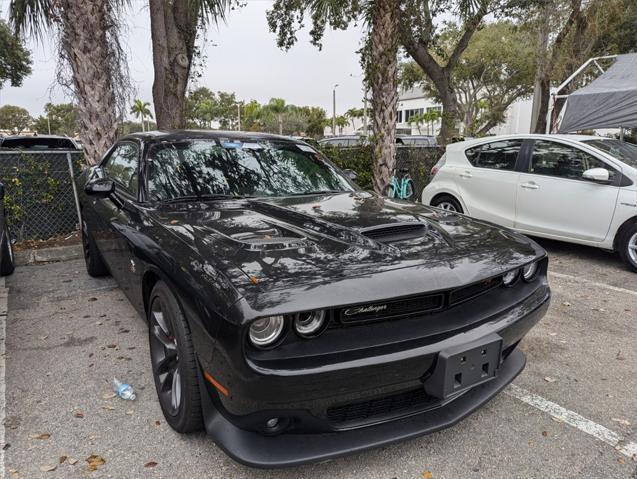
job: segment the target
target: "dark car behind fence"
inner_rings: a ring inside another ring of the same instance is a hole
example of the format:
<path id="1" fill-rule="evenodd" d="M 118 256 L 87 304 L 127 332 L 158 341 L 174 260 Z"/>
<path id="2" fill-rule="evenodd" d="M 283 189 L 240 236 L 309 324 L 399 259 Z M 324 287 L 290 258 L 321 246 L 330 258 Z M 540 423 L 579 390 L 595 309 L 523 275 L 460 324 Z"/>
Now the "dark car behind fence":
<path id="1" fill-rule="evenodd" d="M 399 169 L 406 169 L 413 181 L 415 188 L 415 196 L 411 200 L 420 200 L 423 188 L 430 182 L 430 171 L 444 153 L 445 149 L 440 147 L 418 147 L 398 146 L 396 154 L 397 158 L 397 170 L 396 175 L 399 179 L 402 175 Z M 367 146 L 341 148 L 325 146 L 320 148 L 323 153 L 341 168 L 354 170 L 358 175 L 357 184 L 365 189 L 372 189 L 372 161 L 373 155 L 371 146 Z"/>
<path id="2" fill-rule="evenodd" d="M 78 218 L 71 177 L 77 176 L 81 171 L 82 153 L 77 151 L 46 151 L 0 150 L 0 180 L 5 186 L 5 207 L 8 215 L 11 235 L 16 241 L 47 239 L 56 236 L 70 234 L 78 229 Z M 70 155 L 71 166 L 67 155 Z"/>

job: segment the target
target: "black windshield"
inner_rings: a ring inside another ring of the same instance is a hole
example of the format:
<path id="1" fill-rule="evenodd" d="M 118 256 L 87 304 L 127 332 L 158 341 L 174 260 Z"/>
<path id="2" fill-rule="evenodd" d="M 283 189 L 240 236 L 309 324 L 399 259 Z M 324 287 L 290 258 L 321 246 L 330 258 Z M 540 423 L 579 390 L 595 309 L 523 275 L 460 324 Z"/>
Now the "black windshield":
<path id="1" fill-rule="evenodd" d="M 165 201 L 183 197 L 199 197 L 221 195 L 242 197 L 247 196 L 267 197 L 306 194 L 322 191 L 352 191 L 353 187 L 345 177 L 311 148 L 305 145 L 286 142 L 276 143 L 245 143 L 230 141 L 195 140 L 160 144 L 153 147 L 149 153 L 150 169 L 148 185 L 150 199 Z"/>
<path id="2" fill-rule="evenodd" d="M 634 168 L 637 168 L 637 147 L 636 145 L 615 139 L 592 139 L 582 141 L 612 156 Z"/>

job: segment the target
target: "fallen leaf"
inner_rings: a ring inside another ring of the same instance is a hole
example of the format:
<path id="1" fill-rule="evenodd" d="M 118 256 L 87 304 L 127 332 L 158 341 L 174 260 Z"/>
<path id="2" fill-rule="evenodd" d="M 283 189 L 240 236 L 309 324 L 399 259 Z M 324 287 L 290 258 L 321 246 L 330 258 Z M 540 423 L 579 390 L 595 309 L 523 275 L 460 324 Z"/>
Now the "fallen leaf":
<path id="1" fill-rule="evenodd" d="M 115 348 L 118 346 L 115 344 L 109 344 L 105 346 L 108 348 Z"/>
<path id="2" fill-rule="evenodd" d="M 542 431 L 542 436 L 547 437 L 548 437 L 549 434 L 548 431 Z"/>
<path id="3" fill-rule="evenodd" d="M 551 419 L 555 422 L 559 423 L 563 423 L 563 420 L 560 419 L 556 417 L 551 416 Z"/>
<path id="4" fill-rule="evenodd" d="M 618 463 L 623 465 L 624 463 L 625 465 L 625 462 L 623 458 L 618 458 L 617 461 Z"/>
<path id="5" fill-rule="evenodd" d="M 433 474 L 429 471 L 427 470 L 422 473 L 423 478 L 426 479 L 431 479 L 433 478 Z"/>
<path id="6" fill-rule="evenodd" d="M 84 413 L 81 411 L 75 411 L 73 414 L 74 417 L 79 418 L 84 418 Z"/>
<path id="7" fill-rule="evenodd" d="M 68 457 L 66 456 L 60 456 L 59 460 L 59 464 L 63 464 L 66 461 Z"/>
<path id="8" fill-rule="evenodd" d="M 158 463 L 154 461 L 150 461 L 143 466 L 146 468 L 152 468 L 156 466 L 157 464 Z"/>
<path id="9" fill-rule="evenodd" d="M 621 350 L 617 352 L 616 359 L 622 361 L 620 360 L 625 360 L 625 357 L 621 354 Z"/>
<path id="10" fill-rule="evenodd" d="M 57 465 L 55 464 L 46 464 L 40 466 L 40 470 L 43 472 L 49 472 L 54 471 L 57 469 Z"/>
<path id="11" fill-rule="evenodd" d="M 66 461 L 71 465 L 73 465 L 77 464 L 78 460 L 74 458 L 70 458 Z"/>
<path id="12" fill-rule="evenodd" d="M 95 470 L 100 466 L 106 463 L 106 462 L 101 456 L 97 455 L 91 455 L 85 460 L 88 464 L 89 469 L 94 471 Z"/>
<path id="13" fill-rule="evenodd" d="M 92 297 L 88 299 L 89 302 L 93 302 L 98 300 L 97 299 L 96 297 Z"/>
<path id="14" fill-rule="evenodd" d="M 160 426 L 160 421 L 158 420 L 156 420 L 155 423 L 156 426 Z"/>
<path id="15" fill-rule="evenodd" d="M 105 393 L 102 395 L 102 399 L 111 399 L 116 397 L 116 393 L 112 392 L 114 393 Z"/>
<path id="16" fill-rule="evenodd" d="M 616 422 L 622 425 L 626 426 L 630 426 L 631 424 L 628 420 L 620 418 L 611 418 L 611 420 Z"/>
<path id="17" fill-rule="evenodd" d="M 39 339 L 43 341 L 47 339 L 48 337 L 48 335 L 44 335 L 46 336 L 40 336 Z"/>
<path id="18" fill-rule="evenodd" d="M 557 381 L 557 379 L 547 376 L 548 377 L 544 377 L 544 379 L 546 382 L 553 383 Z"/>
<path id="19" fill-rule="evenodd" d="M 108 405 L 106 406 L 101 406 L 102 409 L 107 410 L 115 410 L 115 407 Z"/>
<path id="20" fill-rule="evenodd" d="M 41 433 L 39 434 L 31 435 L 30 437 L 31 439 L 46 440 L 50 438 L 50 433 Z"/>
<path id="21" fill-rule="evenodd" d="M 134 414 L 134 410 L 127 410 L 126 413 L 128 415 L 132 415 Z"/>
<path id="22" fill-rule="evenodd" d="M 566 301 L 561 304 L 564 306 L 571 306 L 571 303 Z"/>

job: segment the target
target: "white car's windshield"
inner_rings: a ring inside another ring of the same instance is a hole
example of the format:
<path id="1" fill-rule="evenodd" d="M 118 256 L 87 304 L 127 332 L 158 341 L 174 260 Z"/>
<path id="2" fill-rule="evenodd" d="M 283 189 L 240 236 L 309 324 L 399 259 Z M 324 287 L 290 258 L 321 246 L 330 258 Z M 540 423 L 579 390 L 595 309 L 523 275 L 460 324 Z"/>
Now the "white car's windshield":
<path id="1" fill-rule="evenodd" d="M 614 139 L 592 139 L 582 141 L 612 156 L 634 168 L 637 168 L 637 145 Z"/>
<path id="2" fill-rule="evenodd" d="M 280 196 L 309 194 L 317 192 L 352 191 L 353 187 L 341 173 L 309 146 L 289 142 L 271 143 L 252 143 L 232 141 L 190 140 L 158 144 L 149 152 L 150 168 L 148 188 L 151 199 L 163 201 L 210 196 L 227 196 L 231 197 L 252 196 Z"/>

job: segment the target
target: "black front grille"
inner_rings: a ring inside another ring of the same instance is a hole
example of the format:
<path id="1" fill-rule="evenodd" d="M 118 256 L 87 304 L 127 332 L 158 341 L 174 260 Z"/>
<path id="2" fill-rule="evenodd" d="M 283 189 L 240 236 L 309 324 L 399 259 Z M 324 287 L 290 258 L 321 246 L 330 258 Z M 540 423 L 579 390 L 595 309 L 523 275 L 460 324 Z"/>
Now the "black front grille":
<path id="1" fill-rule="evenodd" d="M 339 309 L 336 316 L 343 323 L 350 323 L 362 321 L 371 321 L 381 319 L 389 319 L 397 317 L 405 317 L 418 314 L 430 313 L 441 309 L 444 304 L 444 294 L 431 294 L 398 300 L 358 305 Z"/>
<path id="2" fill-rule="evenodd" d="M 343 426 L 348 424 L 369 422 L 371 420 L 405 415 L 425 410 L 438 404 L 439 399 L 433 397 L 428 395 L 423 388 L 419 388 L 392 395 L 365 401 L 336 406 L 328 408 L 327 413 L 327 417 L 330 422 L 336 425 Z"/>
<path id="3" fill-rule="evenodd" d="M 500 276 L 492 278 L 454 290 L 450 294 L 450 305 L 454 305 L 459 303 L 476 297 L 502 284 L 502 278 Z"/>
<path id="4" fill-rule="evenodd" d="M 426 231 L 426 225 L 422 223 L 413 222 L 411 223 L 399 223 L 372 227 L 361 230 L 361 234 L 373 240 L 381 242 L 393 242 L 406 240 L 422 236 Z"/>

